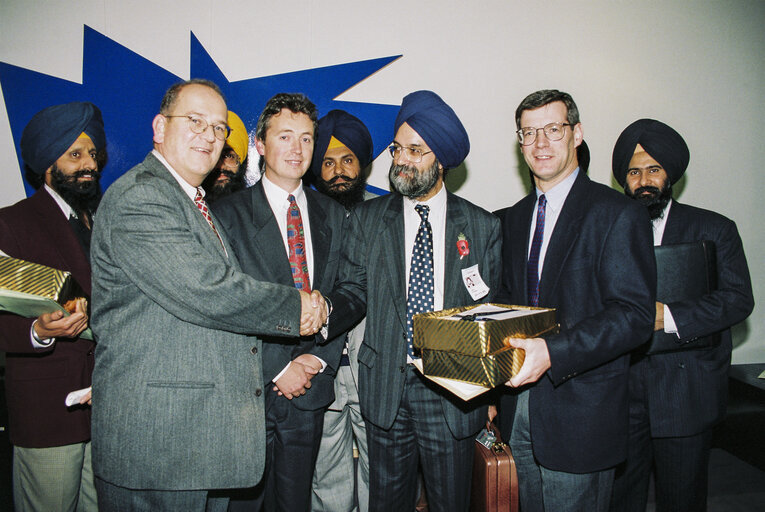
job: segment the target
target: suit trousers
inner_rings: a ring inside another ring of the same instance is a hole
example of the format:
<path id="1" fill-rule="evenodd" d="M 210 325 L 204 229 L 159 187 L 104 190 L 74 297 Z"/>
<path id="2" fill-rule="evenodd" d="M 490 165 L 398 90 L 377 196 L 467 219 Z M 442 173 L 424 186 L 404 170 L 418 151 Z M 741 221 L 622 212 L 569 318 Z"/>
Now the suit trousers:
<path id="1" fill-rule="evenodd" d="M 100 512 L 225 512 L 228 504 L 228 497 L 208 497 L 208 490 L 155 490 L 131 489 L 118 486 L 96 477 L 95 483 L 98 494 L 98 504 Z"/>
<path id="2" fill-rule="evenodd" d="M 312 512 L 357 511 L 364 512 L 368 511 L 369 493 L 369 460 L 367 446 L 365 423 L 360 410 L 358 393 L 350 366 L 345 365 L 339 368 L 336 378 L 337 401 L 344 404 L 341 410 L 330 409 L 325 412 L 322 438 L 314 474 L 313 487 Z M 353 454 L 354 439 L 358 450 L 358 462 L 354 465 Z"/>
<path id="3" fill-rule="evenodd" d="M 628 456 L 625 462 L 617 466 L 611 505 L 611 510 L 620 512 L 645 511 L 647 504 L 650 475 L 654 471 L 656 512 L 685 512 L 706 510 L 708 478 L 708 466 L 712 437 L 712 429 L 707 430 L 695 435 L 680 437 L 652 437 L 642 374 L 642 365 L 648 365 L 648 359 L 636 362 L 637 368 L 632 368 L 630 380 L 630 423 Z"/>
<path id="4" fill-rule="evenodd" d="M 69 445 L 45 448 L 34 448 L 14 447 L 13 456 L 13 479 L 15 510 L 19 512 L 51 511 L 72 512 L 94 512 L 98 510 L 91 461 L 91 442 L 83 442 Z"/>
<path id="5" fill-rule="evenodd" d="M 512 430 L 509 443 L 515 460 L 519 483 L 520 509 L 526 512 L 604 512 L 608 510 L 612 490 L 614 475 L 614 468 L 598 472 L 578 474 L 553 470 L 539 465 L 534 457 L 529 420 L 529 389 L 519 392 Z"/>
<path id="6" fill-rule="evenodd" d="M 454 439 L 443 415 L 443 407 L 437 386 L 429 382 L 411 365 L 406 365 L 407 374 L 402 398 L 397 415 L 391 428 L 385 430 L 367 421 L 367 435 L 370 464 L 370 511 L 388 512 L 396 510 L 413 510 L 417 499 L 418 488 L 417 467 L 421 465 L 427 494 L 429 510 L 433 512 L 466 512 L 469 507 L 474 441 L 473 436 L 462 439 Z"/>
<path id="7" fill-rule="evenodd" d="M 268 383 L 266 394 L 266 458 L 263 479 L 256 487 L 245 491 L 239 495 L 232 495 L 228 512 L 309 512 L 311 507 L 311 488 L 322 432 L 324 408 L 316 410 L 304 410 L 296 408 L 288 399 L 274 391 L 272 383 Z"/>

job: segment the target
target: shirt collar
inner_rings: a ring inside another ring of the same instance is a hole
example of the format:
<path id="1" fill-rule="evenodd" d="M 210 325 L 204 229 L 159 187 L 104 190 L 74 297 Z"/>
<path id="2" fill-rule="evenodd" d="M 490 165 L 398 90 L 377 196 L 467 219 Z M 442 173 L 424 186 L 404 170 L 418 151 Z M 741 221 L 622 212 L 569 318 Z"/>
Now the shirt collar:
<path id="1" fill-rule="evenodd" d="M 536 188 L 536 192 L 537 198 L 543 194 L 545 195 L 547 203 L 547 207 L 551 208 L 556 212 L 560 210 L 578 175 L 579 171 L 579 167 L 577 167 L 569 176 L 546 192 L 543 193 L 539 188 Z"/>
<path id="2" fill-rule="evenodd" d="M 268 179 L 264 173 L 261 179 L 263 185 L 264 191 L 269 201 L 269 203 L 278 205 L 287 204 L 288 195 L 292 194 L 295 198 L 297 202 L 302 202 L 305 193 L 303 189 L 302 183 L 299 183 L 296 189 L 291 192 L 287 192 L 283 189 Z"/>
<path id="3" fill-rule="evenodd" d="M 427 205 L 430 211 L 442 211 L 446 208 L 447 196 L 445 184 L 442 183 L 441 189 L 432 197 L 426 201 L 418 201 L 414 198 L 404 197 L 404 203 L 410 210 L 415 211 L 415 206 L 419 204 Z"/>
<path id="4" fill-rule="evenodd" d="M 45 183 L 44 186 L 45 189 L 54 200 L 57 204 L 67 219 L 73 216 L 77 217 L 76 213 L 75 213 L 71 207 L 56 191 Z"/>
<path id="5" fill-rule="evenodd" d="M 178 174 L 167 161 L 160 152 L 155 149 L 151 152 L 167 169 L 180 185 L 183 191 L 187 194 L 190 199 L 194 200 L 198 190 L 204 196 L 206 191 L 201 187 L 195 187 L 191 185 Z"/>

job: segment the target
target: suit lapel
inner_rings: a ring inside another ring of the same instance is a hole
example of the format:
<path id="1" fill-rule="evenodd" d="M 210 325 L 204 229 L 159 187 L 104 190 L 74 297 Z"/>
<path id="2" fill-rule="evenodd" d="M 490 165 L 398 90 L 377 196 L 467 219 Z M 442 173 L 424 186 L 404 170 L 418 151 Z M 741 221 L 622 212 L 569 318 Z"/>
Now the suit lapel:
<path id="1" fill-rule="evenodd" d="M 311 239 L 313 259 L 313 271 L 314 275 L 310 276 L 311 280 L 312 289 L 331 289 L 334 283 L 330 282 L 324 282 L 325 271 L 329 256 L 331 240 L 331 230 L 326 221 L 327 215 L 324 209 L 316 198 L 312 190 L 305 188 L 304 191 L 306 195 L 311 234 Z"/>
<path id="2" fill-rule="evenodd" d="M 286 285 L 294 285 L 288 257 L 284 245 L 283 238 L 263 188 L 262 182 L 258 182 L 251 190 L 252 230 L 249 230 L 250 242 L 258 254 L 259 262 L 267 271 L 269 280 Z"/>
<path id="3" fill-rule="evenodd" d="M 446 226 L 445 235 L 444 295 L 443 300 L 444 309 L 461 306 L 468 300 L 460 290 L 464 290 L 462 279 L 461 266 L 456 244 L 459 234 L 463 233 L 469 236 L 467 228 L 467 218 L 459 203 L 451 193 L 447 192 Z"/>
<path id="4" fill-rule="evenodd" d="M 687 226 L 687 222 L 683 221 L 684 212 L 682 205 L 673 200 L 671 207 L 666 220 L 665 227 L 661 242 L 661 245 L 665 245 L 679 243 L 683 242 L 683 231 L 682 226 Z"/>
<path id="5" fill-rule="evenodd" d="M 526 277 L 526 270 L 528 262 L 528 252 L 530 241 L 530 237 L 531 223 L 536 196 L 535 189 L 532 189 L 531 194 L 524 199 L 524 203 L 520 207 L 520 212 L 517 218 L 514 218 L 514 229 L 511 230 L 512 235 L 516 237 L 518 241 L 523 241 L 523 243 L 513 243 L 511 251 L 512 257 L 512 262 L 514 262 L 513 270 L 514 282 L 510 283 L 511 287 L 511 293 L 514 303 L 525 304 L 528 296 Z M 512 241 L 505 241 L 505 243 L 512 243 Z"/>
<path id="6" fill-rule="evenodd" d="M 586 175 L 580 172 L 567 196 L 560 212 L 546 252 L 540 282 L 539 304 L 549 303 L 548 297 L 553 297 L 560 276 L 569 253 L 573 247 L 580 234 L 581 221 L 587 208 L 589 191 L 588 190 L 589 180 Z"/>
<path id="7" fill-rule="evenodd" d="M 381 221 L 384 228 L 380 234 L 382 246 L 381 255 L 384 267 L 387 272 L 394 299 L 394 305 L 402 326 L 406 327 L 406 298 L 408 278 L 405 274 L 405 262 L 411 255 L 406 254 L 404 243 L 405 238 L 404 229 L 403 206 L 403 197 L 397 194 L 391 194 L 387 209 L 383 213 Z M 371 220 L 375 223 L 381 222 L 376 219 Z"/>

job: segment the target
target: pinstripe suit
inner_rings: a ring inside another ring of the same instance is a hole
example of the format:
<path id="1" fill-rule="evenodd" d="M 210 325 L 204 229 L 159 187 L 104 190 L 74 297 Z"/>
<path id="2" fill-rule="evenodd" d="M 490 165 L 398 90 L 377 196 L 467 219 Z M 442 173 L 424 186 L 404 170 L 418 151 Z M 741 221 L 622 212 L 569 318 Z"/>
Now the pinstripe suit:
<path id="1" fill-rule="evenodd" d="M 421 461 L 431 509 L 464 510 L 469 499 L 470 459 L 472 455 L 473 437 L 486 419 L 486 408 L 479 403 L 465 403 L 433 385 L 427 384 L 406 362 L 406 288 L 404 234 L 403 197 L 393 193 L 358 205 L 351 216 L 354 220 L 344 253 L 346 258 L 337 292 L 329 295 L 335 307 L 330 319 L 330 327 L 341 331 L 366 311 L 365 339 L 359 350 L 359 391 L 362 413 L 367 421 L 370 468 L 370 510 L 395 510 L 414 507 L 417 463 Z M 443 307 L 447 308 L 475 304 L 462 282 L 461 270 L 476 264 L 491 292 L 480 301 L 491 300 L 499 285 L 501 240 L 499 221 L 489 213 L 452 194 L 447 192 Z M 467 235 L 471 253 L 462 259 L 458 257 L 456 242 L 460 233 Z M 391 443 L 383 436 L 395 429 L 403 436 L 402 442 Z M 413 424 L 418 416 L 427 419 L 426 424 Z M 465 451 L 469 461 L 464 462 Z"/>
<path id="2" fill-rule="evenodd" d="M 703 298 L 668 304 L 680 336 L 676 350 L 648 356 L 634 357 L 630 370 L 630 442 L 627 463 L 617 471 L 612 507 L 614 511 L 645 510 L 652 461 L 656 470 L 656 504 L 674 511 L 705 509 L 707 464 L 712 427 L 724 418 L 727 398 L 728 376 L 732 346 L 730 327 L 744 320 L 752 311 L 754 302 L 749 272 L 741 241 L 735 223 L 719 214 L 673 201 L 669 210 L 661 245 L 710 240 L 715 243 L 717 260 L 718 288 Z M 720 343 L 716 346 L 698 349 L 695 342 L 720 331 Z"/>

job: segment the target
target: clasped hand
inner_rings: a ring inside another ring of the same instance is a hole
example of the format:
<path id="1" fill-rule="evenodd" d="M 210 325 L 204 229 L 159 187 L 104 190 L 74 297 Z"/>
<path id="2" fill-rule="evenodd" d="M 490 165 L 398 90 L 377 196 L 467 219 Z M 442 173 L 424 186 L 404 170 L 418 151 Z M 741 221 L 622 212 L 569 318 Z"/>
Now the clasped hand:
<path id="1" fill-rule="evenodd" d="M 290 400 L 298 396 L 304 395 L 311 386 L 311 379 L 321 371 L 322 364 L 316 357 L 310 354 L 302 354 L 290 362 L 287 368 L 281 376 L 275 381 L 273 390 L 278 392 L 278 396 L 284 396 Z"/>
<path id="2" fill-rule="evenodd" d="M 315 334 L 326 324 L 327 318 L 327 308 L 325 299 L 318 290 L 314 290 L 309 294 L 300 290 L 301 302 L 301 314 L 300 335 L 305 336 Z"/>

